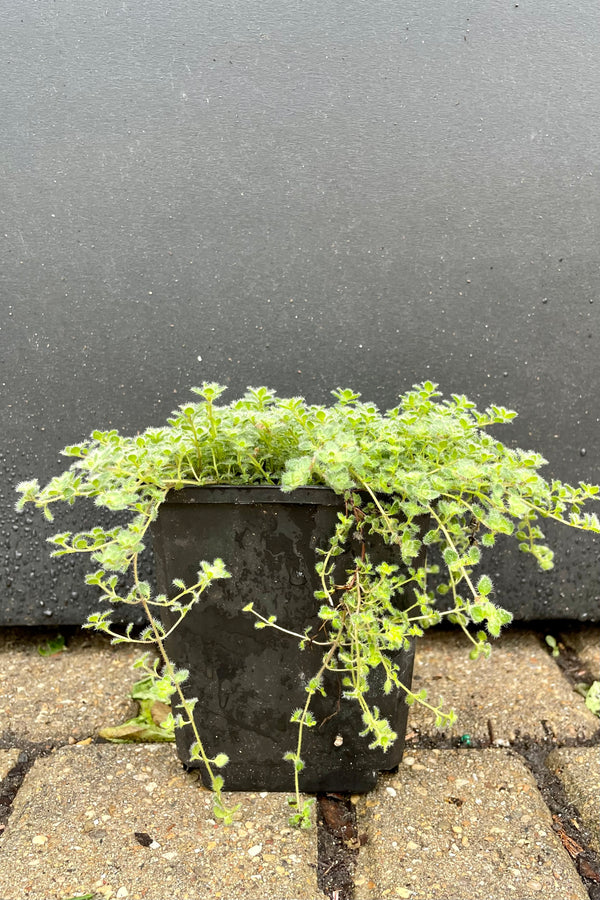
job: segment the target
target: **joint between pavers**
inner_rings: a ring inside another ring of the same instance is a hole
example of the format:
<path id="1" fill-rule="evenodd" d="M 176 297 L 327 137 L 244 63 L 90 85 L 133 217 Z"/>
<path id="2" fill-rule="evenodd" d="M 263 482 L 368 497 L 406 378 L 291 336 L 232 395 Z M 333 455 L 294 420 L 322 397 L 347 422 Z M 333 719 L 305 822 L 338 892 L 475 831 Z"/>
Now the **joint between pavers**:
<path id="1" fill-rule="evenodd" d="M 317 794 L 317 879 L 318 887 L 329 900 L 353 900 L 355 891 L 354 878 L 361 842 L 358 830 L 355 804 L 349 794 L 325 794 Z"/>
<path id="2" fill-rule="evenodd" d="M 5 777 L 0 783 L 0 837 L 2 836 L 12 812 L 13 803 L 27 775 L 34 763 L 35 759 L 30 759 L 26 756 L 22 760 L 23 753 L 21 753 L 17 762 L 9 771 Z"/>
<path id="3" fill-rule="evenodd" d="M 11 815 L 15 799 L 27 776 L 37 760 L 48 756 L 60 747 L 61 743 L 40 742 L 36 743 L 27 741 L 8 742 L 4 737 L 0 742 L 0 750 L 18 750 L 19 754 L 17 761 L 9 770 L 5 776 L 0 782 L 0 837 L 2 836 Z"/>
<path id="4" fill-rule="evenodd" d="M 568 798 L 560 778 L 552 772 L 546 763 L 546 759 L 551 751 L 559 748 L 557 744 L 549 749 L 539 744 L 530 746 L 516 745 L 510 748 L 518 755 L 529 770 L 536 782 L 540 796 L 546 805 L 553 820 L 553 830 L 558 834 L 565 849 L 569 854 L 576 870 L 591 900 L 596 900 L 600 894 L 598 887 L 600 880 L 600 855 L 592 848 L 592 838 L 578 809 Z M 599 743 L 600 732 L 596 737 L 595 744 Z M 574 746 L 582 746 L 578 742 Z M 585 745 L 590 746 L 587 740 Z"/>
<path id="5" fill-rule="evenodd" d="M 542 646 L 553 660 L 560 672 L 573 687 L 582 682 L 592 684 L 597 678 L 580 655 L 577 650 L 569 641 L 569 631 L 560 627 L 556 628 L 549 625 L 547 631 L 555 631 L 560 635 L 557 654 L 552 653 L 543 633 L 547 629 L 541 629 L 538 633 L 538 637 Z"/>

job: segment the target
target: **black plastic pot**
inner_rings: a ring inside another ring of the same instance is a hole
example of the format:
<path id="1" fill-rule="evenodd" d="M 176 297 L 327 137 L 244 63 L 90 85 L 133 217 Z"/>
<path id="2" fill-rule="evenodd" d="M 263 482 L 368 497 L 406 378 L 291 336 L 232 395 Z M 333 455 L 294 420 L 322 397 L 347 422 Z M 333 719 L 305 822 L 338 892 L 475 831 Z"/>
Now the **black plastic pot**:
<path id="1" fill-rule="evenodd" d="M 316 613 L 321 603 L 312 596 L 320 586 L 315 570 L 316 548 L 326 547 L 345 501 L 326 487 L 304 487 L 286 495 L 276 487 L 226 486 L 185 489 L 172 493 L 162 506 L 153 530 L 159 589 L 172 594 L 172 580 L 179 577 L 189 584 L 195 581 L 200 561 L 221 557 L 232 577 L 214 582 L 168 640 L 168 651 L 175 664 L 190 671 L 185 693 L 199 699 L 194 715 L 205 747 L 211 756 L 224 751 L 230 760 L 223 772 L 226 790 L 290 791 L 293 787 L 293 766 L 282 758 L 286 752 L 296 750 L 298 726 L 289 722 L 293 709 L 305 706 L 307 681 L 319 670 L 324 649 L 313 645 L 301 650 L 297 639 L 270 628 L 255 629 L 255 616 L 241 611 L 250 601 L 263 616 L 276 615 L 279 626 L 302 634 L 308 625 L 316 631 L 322 624 Z M 358 702 L 342 698 L 341 676 L 328 672 L 325 679 L 326 697 L 315 695 L 311 707 L 319 725 L 305 730 L 302 753 L 306 766 L 300 776 L 301 789 L 307 792 L 332 791 L 364 792 L 374 787 L 379 771 L 395 768 L 401 760 L 408 709 L 402 691 L 385 695 L 377 671 L 371 676 L 368 703 L 377 706 L 399 736 L 393 747 L 386 752 L 368 749 L 369 738 L 358 735 L 363 728 Z M 189 725 L 176 733 L 179 757 L 187 766 L 193 737 Z M 414 651 L 397 653 L 403 684 L 411 683 Z M 392 549 L 381 544 L 368 547 L 372 555 L 389 559 Z M 338 559 L 341 574 L 361 549 L 357 542 L 356 552 Z"/>

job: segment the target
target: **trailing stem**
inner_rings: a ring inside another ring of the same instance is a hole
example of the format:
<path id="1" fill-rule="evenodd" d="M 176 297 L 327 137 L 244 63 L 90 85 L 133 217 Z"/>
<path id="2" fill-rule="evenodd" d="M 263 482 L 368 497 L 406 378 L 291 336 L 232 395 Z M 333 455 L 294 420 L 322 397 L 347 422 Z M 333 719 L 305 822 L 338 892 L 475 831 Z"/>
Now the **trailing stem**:
<path id="1" fill-rule="evenodd" d="M 310 828 L 310 809 L 314 800 L 309 800 L 302 802 L 300 794 L 299 775 L 306 765 L 301 757 L 304 727 L 308 728 L 316 726 L 316 721 L 309 708 L 313 696 L 318 691 L 324 695 L 325 693 L 322 684 L 323 676 L 338 648 L 338 643 L 334 642 L 323 659 L 322 664 L 318 672 L 310 681 L 306 688 L 307 696 L 303 709 L 295 710 L 289 721 L 298 724 L 298 736 L 295 752 L 287 752 L 284 756 L 285 760 L 292 762 L 294 769 L 294 796 L 287 799 L 288 803 L 295 811 L 290 818 L 290 824 L 304 828 Z"/>
<path id="2" fill-rule="evenodd" d="M 241 803 L 230 808 L 225 805 L 222 794 L 224 782 L 223 777 L 214 773 L 213 766 L 221 768 L 227 765 L 228 757 L 224 754 L 219 754 L 212 759 L 207 756 L 194 716 L 194 709 L 197 702 L 197 698 L 188 698 L 184 695 L 181 684 L 189 674 L 184 670 L 176 670 L 165 649 L 162 636 L 155 620 L 146 602 L 142 600 L 142 606 L 146 614 L 152 630 L 157 648 L 164 665 L 165 673 L 174 687 L 179 699 L 179 707 L 184 710 L 186 718 L 180 715 L 175 717 L 175 724 L 177 728 L 187 724 L 191 726 L 195 739 L 190 748 L 190 760 L 201 760 L 209 777 L 214 794 L 213 803 L 213 811 L 216 817 L 222 820 L 224 824 L 228 825 L 232 823 L 235 812 L 240 809 Z"/>

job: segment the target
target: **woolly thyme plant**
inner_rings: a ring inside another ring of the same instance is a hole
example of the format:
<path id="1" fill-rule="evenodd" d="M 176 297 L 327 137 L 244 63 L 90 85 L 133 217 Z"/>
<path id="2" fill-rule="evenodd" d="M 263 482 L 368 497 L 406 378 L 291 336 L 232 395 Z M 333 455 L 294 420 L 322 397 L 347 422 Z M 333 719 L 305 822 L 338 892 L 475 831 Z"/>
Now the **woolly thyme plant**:
<path id="1" fill-rule="evenodd" d="M 342 672 L 345 697 L 359 704 L 371 747 L 389 748 L 398 736 L 368 701 L 369 674 L 380 666 L 385 674 L 385 691 L 403 690 L 408 704 L 419 702 L 431 711 L 438 727 L 453 723 L 455 714 L 429 702 L 425 690 L 415 693 L 401 681 L 389 654 L 410 647 L 410 641 L 446 617 L 464 632 L 472 658 L 491 653 L 488 636 L 497 637 L 512 615 L 495 604 L 490 576 L 475 573 L 483 550 L 494 545 L 497 535 L 513 535 L 522 551 L 534 557 L 542 569 L 551 569 L 553 555 L 540 528 L 540 519 L 553 519 L 581 530 L 600 531 L 599 518 L 583 510 L 586 502 L 599 494 L 599 486 L 545 481 L 537 472 L 546 461 L 537 453 L 507 448 L 485 429 L 512 420 L 517 413 L 495 405 L 481 412 L 462 394 L 444 400 L 429 380 L 402 395 L 398 405 L 384 413 L 352 391 L 335 389 L 333 406 L 308 405 L 302 397 L 278 398 L 269 388 L 250 388 L 242 398 L 227 405 L 216 404 L 225 387 L 210 383 L 192 390 L 200 399 L 181 405 L 163 428 L 150 428 L 135 437 L 123 437 L 116 431 L 94 431 L 90 440 L 65 448 L 64 455 L 75 458 L 70 468 L 41 488 L 37 480 L 20 483 L 18 509 L 32 502 L 51 520 L 53 504 L 85 497 L 129 520 L 110 529 L 100 524 L 80 533 L 63 532 L 51 538 L 55 556 L 87 553 L 95 566 L 85 580 L 100 589 L 104 601 L 142 607 L 149 623 L 136 638 L 131 624 L 123 635 L 112 626 L 109 610 L 92 614 L 85 626 L 108 634 L 116 644 L 125 641 L 156 646 L 160 661 L 151 668 L 145 655 L 139 667 L 162 682 L 166 695 L 175 692 L 176 726 L 191 725 L 195 737 L 189 755 L 205 765 L 215 794 L 215 814 L 228 824 L 234 815 L 222 798 L 224 779 L 217 771 L 228 763 L 225 753 L 208 758 L 193 714 L 198 699 L 185 696 L 186 671 L 177 669 L 165 649 L 165 641 L 215 580 L 228 577 L 225 560 L 202 561 L 194 585 L 176 581 L 171 596 L 153 594 L 150 584 L 141 578 L 139 561 L 148 530 L 168 492 L 188 486 L 231 484 L 277 485 L 285 492 L 306 485 L 325 485 L 344 496 L 346 505 L 328 545 L 318 551 L 320 630 L 282 633 L 282 639 L 322 645 L 322 663 L 306 685 L 306 703 L 290 715 L 297 728 L 297 739 L 286 755 L 295 772 L 295 795 L 290 801 L 294 825 L 309 826 L 309 806 L 301 801 L 298 777 L 303 768 L 302 733 L 316 724 L 310 701 L 322 688 L 325 670 Z M 364 548 L 341 585 L 334 578 L 334 560 L 358 536 Z M 374 532 L 390 546 L 390 561 L 374 565 L 363 540 Z M 244 610 L 256 617 L 256 628 L 283 628 L 249 604 Z M 422 545 L 437 549 L 438 565 L 419 563 Z M 168 607 L 176 621 L 168 630 L 161 622 L 160 610 Z M 408 586 L 412 592 L 407 609 L 396 602 Z M 437 597 L 447 595 L 442 610 L 436 605 Z"/>

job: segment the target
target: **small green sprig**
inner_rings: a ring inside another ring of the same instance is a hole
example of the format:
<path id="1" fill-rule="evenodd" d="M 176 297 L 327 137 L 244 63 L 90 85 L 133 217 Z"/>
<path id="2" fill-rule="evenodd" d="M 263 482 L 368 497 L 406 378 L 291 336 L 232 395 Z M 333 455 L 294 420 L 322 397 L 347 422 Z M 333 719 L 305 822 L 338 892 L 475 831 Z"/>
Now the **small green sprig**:
<path id="1" fill-rule="evenodd" d="M 68 649 L 64 638 L 61 634 L 57 634 L 54 638 L 50 638 L 43 644 L 39 645 L 37 649 L 40 656 L 45 657 L 53 657 L 64 652 Z"/>

